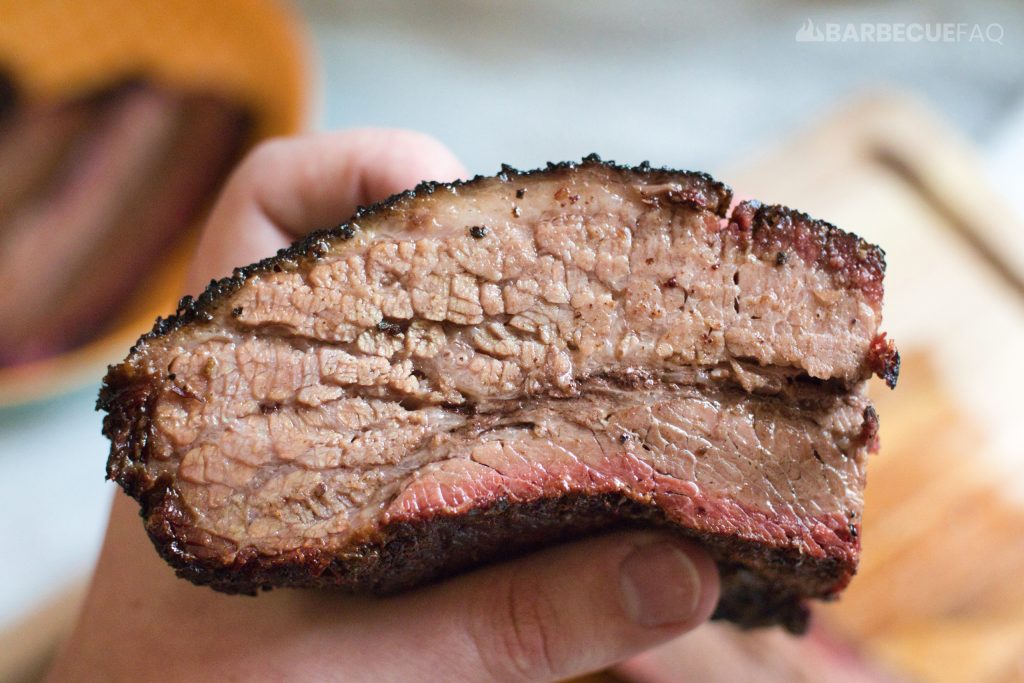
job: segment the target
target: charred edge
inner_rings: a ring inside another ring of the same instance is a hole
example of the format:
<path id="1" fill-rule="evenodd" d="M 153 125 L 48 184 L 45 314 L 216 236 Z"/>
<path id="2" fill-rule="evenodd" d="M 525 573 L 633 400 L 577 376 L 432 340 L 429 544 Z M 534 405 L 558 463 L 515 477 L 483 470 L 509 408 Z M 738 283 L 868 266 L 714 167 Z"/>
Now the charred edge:
<path id="1" fill-rule="evenodd" d="M 890 389 L 894 389 L 898 381 L 901 364 L 900 355 L 893 340 L 887 338 L 886 333 L 882 333 L 873 338 L 869 351 L 867 360 L 869 368 L 879 377 L 883 379 Z"/>
<path id="2" fill-rule="evenodd" d="M 810 616 L 810 612 L 804 600 L 798 595 L 790 591 L 779 591 L 775 585 L 763 576 L 742 567 L 719 565 L 722 598 L 711 616 L 712 620 L 724 620 L 738 624 L 745 628 L 758 628 L 779 625 L 791 633 L 799 635 L 806 633 Z"/>
<path id="3" fill-rule="evenodd" d="M 890 363 L 886 365 L 886 370 L 884 374 L 884 379 L 887 385 L 891 389 L 895 389 L 898 381 L 901 365 L 901 360 L 899 352 L 894 347 L 893 349 L 892 358 Z"/>
<path id="4" fill-rule="evenodd" d="M 863 417 L 863 422 L 860 435 L 861 443 L 865 444 L 869 452 L 873 453 L 878 452 L 880 444 L 879 437 L 880 422 L 878 414 L 874 407 L 870 405 L 864 410 Z"/>
<path id="5" fill-rule="evenodd" d="M 103 386 L 96 408 L 108 411 L 103 421 L 103 434 L 111 441 L 111 450 L 107 465 L 107 479 L 115 481 L 130 495 L 137 498 L 148 484 L 141 473 L 142 467 L 148 461 L 150 448 L 149 439 L 151 415 L 155 397 L 150 388 L 143 384 L 129 383 L 120 387 Z"/>
<path id="6" fill-rule="evenodd" d="M 203 539 L 170 480 L 160 479 L 151 492 L 139 496 L 148 533 L 158 552 L 183 579 L 227 593 L 255 594 L 259 590 L 274 587 L 340 588 L 351 592 L 387 595 L 467 570 L 488 562 L 506 560 L 554 543 L 618 529 L 657 525 L 706 545 L 718 563 L 723 577 L 723 597 L 715 616 L 749 628 L 779 624 L 798 634 L 806 626 L 805 598 L 831 599 L 849 580 L 856 568 L 846 557 L 807 558 L 796 549 L 774 547 L 728 535 L 695 532 L 670 525 L 658 506 L 633 500 L 622 494 L 572 495 L 515 504 L 503 499 L 460 515 L 438 514 L 428 519 L 393 522 L 355 543 L 352 549 L 339 554 L 318 548 L 300 549 L 276 556 L 263 556 L 249 548 L 241 549 L 230 562 L 222 563 L 192 554 L 190 538 Z"/>
<path id="7" fill-rule="evenodd" d="M 737 205 L 729 218 L 729 225 L 741 247 L 754 250 L 764 257 L 773 259 L 777 266 L 786 265 L 794 252 L 805 259 L 812 259 L 820 267 L 836 275 L 843 286 L 859 288 L 877 302 L 882 302 L 883 280 L 886 267 L 884 250 L 856 235 L 845 231 L 828 222 L 814 218 L 805 213 L 780 205 L 764 205 L 754 199 Z"/>
<path id="8" fill-rule="evenodd" d="M 710 199 L 718 200 L 705 207 L 724 218 L 732 197 L 731 189 L 705 173 L 651 167 L 647 162 L 633 168 L 603 160 L 594 153 L 578 162 L 549 163 L 545 168 L 523 171 L 504 165 L 496 177 L 478 175 L 473 178 L 446 183 L 431 181 L 421 183 L 414 188 L 367 207 L 360 207 L 348 222 L 336 228 L 316 231 L 272 256 L 250 265 L 235 269 L 230 277 L 212 281 L 199 297 L 186 296 L 181 299 L 174 314 L 166 318 L 158 318 L 150 332 L 142 335 L 131 349 L 131 354 L 149 340 L 159 337 L 190 323 L 211 320 L 213 307 L 219 300 L 238 290 L 247 280 L 256 275 L 296 267 L 301 260 L 326 254 L 332 244 L 352 239 L 359 230 L 359 221 L 383 213 L 420 196 L 428 196 L 442 190 L 457 191 L 474 187 L 496 179 L 503 183 L 512 183 L 516 180 L 587 168 L 599 167 L 615 173 L 648 176 L 662 176 L 687 177 L 693 183 L 703 185 Z"/>

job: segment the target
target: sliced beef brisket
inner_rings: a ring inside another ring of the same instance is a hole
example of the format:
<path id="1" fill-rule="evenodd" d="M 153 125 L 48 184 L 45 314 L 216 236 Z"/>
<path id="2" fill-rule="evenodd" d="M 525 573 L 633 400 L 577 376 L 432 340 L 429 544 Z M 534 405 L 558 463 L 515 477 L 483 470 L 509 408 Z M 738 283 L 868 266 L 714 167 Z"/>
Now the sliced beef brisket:
<path id="1" fill-rule="evenodd" d="M 447 185 L 426 184 L 359 213 L 345 226 L 312 235 L 274 257 L 235 272 L 155 326 L 107 376 L 99 401 L 112 447 L 107 473 L 140 502 L 147 529 L 161 553 L 185 578 L 229 592 L 252 592 L 264 586 L 338 586 L 360 591 L 391 592 L 577 535 L 623 526 L 657 524 L 706 543 L 723 571 L 723 596 L 718 615 L 748 626 L 778 623 L 800 630 L 806 598 L 832 598 L 848 583 L 856 568 L 866 452 L 877 442 L 877 417 L 864 393 L 872 372 L 894 383 L 899 358 L 880 332 L 884 262 L 881 250 L 848 233 L 785 208 L 743 202 L 727 218 L 732 192 L 706 175 L 640 167 L 627 169 L 590 158 L 529 173 L 504 168 L 498 176 Z"/>

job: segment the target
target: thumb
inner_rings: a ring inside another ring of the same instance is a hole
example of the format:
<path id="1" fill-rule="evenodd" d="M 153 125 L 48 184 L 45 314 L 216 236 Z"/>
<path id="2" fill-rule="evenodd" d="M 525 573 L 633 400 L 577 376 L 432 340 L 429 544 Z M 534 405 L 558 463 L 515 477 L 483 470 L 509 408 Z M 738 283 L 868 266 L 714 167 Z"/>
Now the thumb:
<path id="1" fill-rule="evenodd" d="M 551 680 L 580 675 L 602 669 L 688 631 L 708 619 L 718 599 L 719 582 L 715 564 L 700 547 L 680 539 L 656 532 L 618 533 L 548 550 L 520 560 L 493 567 L 387 602 L 391 605 L 377 613 L 389 624 L 377 624 L 376 635 L 408 653 L 410 643 L 415 643 L 417 671 L 405 674 L 422 676 L 424 671 L 444 671 L 446 680 Z"/>

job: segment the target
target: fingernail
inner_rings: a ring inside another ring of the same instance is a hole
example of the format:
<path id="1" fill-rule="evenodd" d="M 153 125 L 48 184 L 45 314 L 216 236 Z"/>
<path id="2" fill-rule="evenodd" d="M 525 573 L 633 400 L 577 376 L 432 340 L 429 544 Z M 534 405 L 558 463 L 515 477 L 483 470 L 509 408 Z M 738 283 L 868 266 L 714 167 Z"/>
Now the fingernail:
<path id="1" fill-rule="evenodd" d="M 685 622 L 692 617 L 698 606 L 701 590 L 700 577 L 696 567 L 687 555 L 672 543 L 663 542 L 637 547 L 621 564 L 621 587 L 626 613 L 637 623 L 646 627 L 656 627 Z"/>

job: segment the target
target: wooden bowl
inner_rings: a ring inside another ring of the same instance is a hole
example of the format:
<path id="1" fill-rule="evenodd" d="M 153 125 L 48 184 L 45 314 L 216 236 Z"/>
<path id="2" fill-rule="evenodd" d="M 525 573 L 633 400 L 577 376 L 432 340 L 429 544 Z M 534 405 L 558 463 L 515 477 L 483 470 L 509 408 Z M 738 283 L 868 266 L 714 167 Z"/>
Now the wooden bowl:
<path id="1" fill-rule="evenodd" d="M 209 90 L 246 104 L 255 116 L 253 143 L 268 137 L 296 133 L 306 125 L 310 96 L 307 42 L 298 20 L 273 0 L 33 0 L 0 0 L 0 66 L 10 69 L 25 96 L 61 99 L 108 83 L 121 76 L 140 74 L 167 88 Z M 127 296 L 121 312 L 102 337 L 71 351 L 24 365 L 0 369 L 0 407 L 35 401 L 101 378 L 105 365 L 120 359 L 139 335 L 150 328 L 156 316 L 171 313 L 183 289 L 185 269 L 197 235 L 198 225 L 193 225 L 167 254 L 160 267 Z"/>

